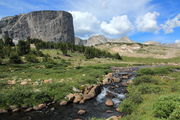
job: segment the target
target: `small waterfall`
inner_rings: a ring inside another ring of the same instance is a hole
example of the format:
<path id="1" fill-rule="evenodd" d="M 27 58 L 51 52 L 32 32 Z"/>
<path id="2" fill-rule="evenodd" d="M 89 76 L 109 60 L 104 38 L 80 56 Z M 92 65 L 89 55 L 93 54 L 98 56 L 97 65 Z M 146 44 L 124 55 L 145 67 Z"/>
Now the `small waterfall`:
<path id="1" fill-rule="evenodd" d="M 107 94 L 108 88 L 103 87 L 103 89 L 100 94 L 96 97 L 96 100 L 101 103 L 101 101 L 102 103 Z"/>

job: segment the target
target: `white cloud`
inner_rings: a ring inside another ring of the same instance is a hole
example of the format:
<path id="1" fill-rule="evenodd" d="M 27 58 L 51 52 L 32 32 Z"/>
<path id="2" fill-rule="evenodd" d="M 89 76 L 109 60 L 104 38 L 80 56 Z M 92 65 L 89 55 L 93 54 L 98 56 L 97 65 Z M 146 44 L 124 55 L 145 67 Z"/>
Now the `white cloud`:
<path id="1" fill-rule="evenodd" d="M 88 35 L 98 32 L 99 28 L 99 25 L 100 23 L 95 16 L 88 12 L 72 11 L 69 12 L 73 15 L 74 26 L 75 32 L 75 33 L 80 36 L 84 34 Z"/>
<path id="2" fill-rule="evenodd" d="M 180 13 L 172 19 L 166 21 L 164 25 L 162 25 L 162 29 L 163 29 L 165 33 L 171 33 L 175 31 L 173 29 L 176 27 L 180 27 Z"/>
<path id="3" fill-rule="evenodd" d="M 144 14 L 144 13 L 148 12 L 154 8 L 155 6 L 149 3 L 153 0 L 68 0 L 68 2 L 70 6 L 73 10 L 80 11 L 86 11 L 91 13 L 97 17 L 99 19 L 105 20 L 110 19 L 115 16 L 127 15 L 131 17 L 135 17 L 135 16 Z"/>
<path id="4" fill-rule="evenodd" d="M 180 43 L 180 40 L 176 40 L 175 43 Z"/>
<path id="5" fill-rule="evenodd" d="M 160 28 L 159 27 L 157 24 L 157 19 L 156 21 L 157 18 L 160 14 L 157 12 L 149 12 L 145 14 L 145 15 L 137 17 L 136 24 L 137 30 L 143 32 L 158 32 Z"/>
<path id="6" fill-rule="evenodd" d="M 101 24 L 101 29 L 105 32 L 111 35 L 119 35 L 124 34 L 131 31 L 132 29 L 132 25 L 127 16 L 128 15 L 122 15 L 124 16 L 119 16 L 113 17 L 111 21 L 108 23 L 103 21 Z"/>

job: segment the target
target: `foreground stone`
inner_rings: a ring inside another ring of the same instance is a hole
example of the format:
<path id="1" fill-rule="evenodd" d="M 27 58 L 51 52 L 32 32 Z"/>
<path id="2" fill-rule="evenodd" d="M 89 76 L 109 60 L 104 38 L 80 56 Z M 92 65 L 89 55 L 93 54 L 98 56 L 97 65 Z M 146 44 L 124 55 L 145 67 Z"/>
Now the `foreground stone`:
<path id="1" fill-rule="evenodd" d="M 107 119 L 105 120 L 118 120 L 122 118 L 122 116 L 113 116 Z"/>
<path id="2" fill-rule="evenodd" d="M 73 103 L 79 103 L 82 99 L 83 98 L 82 95 L 76 94 L 75 95 L 75 99 L 74 97 Z"/>
<path id="3" fill-rule="evenodd" d="M 40 104 L 38 105 L 33 107 L 34 110 L 39 110 L 47 106 L 45 105 L 47 104 Z"/>
<path id="4" fill-rule="evenodd" d="M 0 113 L 7 113 L 8 111 L 4 109 L 0 109 Z"/>
<path id="5" fill-rule="evenodd" d="M 79 115 L 83 115 L 87 112 L 84 110 L 79 110 L 78 113 Z"/>
<path id="6" fill-rule="evenodd" d="M 60 104 L 62 106 L 68 105 L 67 104 L 68 102 L 64 100 L 65 101 L 61 101 Z"/>
<path id="7" fill-rule="evenodd" d="M 111 99 L 107 99 L 105 103 L 106 106 L 111 107 L 114 105 L 113 101 Z"/>

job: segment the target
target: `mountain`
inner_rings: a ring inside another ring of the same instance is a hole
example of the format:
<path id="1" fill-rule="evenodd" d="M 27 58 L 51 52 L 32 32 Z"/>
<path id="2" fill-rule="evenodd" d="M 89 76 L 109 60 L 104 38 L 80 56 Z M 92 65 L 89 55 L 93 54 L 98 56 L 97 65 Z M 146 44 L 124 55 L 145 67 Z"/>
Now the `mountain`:
<path id="1" fill-rule="evenodd" d="M 163 44 L 164 46 L 169 47 L 176 48 L 180 48 L 180 43 L 175 43 L 173 44 Z"/>
<path id="2" fill-rule="evenodd" d="M 100 44 L 107 43 L 108 41 L 108 39 L 102 35 L 94 35 L 96 36 L 91 36 L 87 41 L 86 46 L 94 46 Z"/>
<path id="3" fill-rule="evenodd" d="M 19 40 L 25 40 L 27 37 L 41 39 L 44 41 L 58 41 L 69 42 L 74 43 L 74 34 L 73 19 L 71 14 L 67 12 L 63 11 L 35 11 L 25 14 L 24 14 L 13 16 L 2 18 L 0 21 L 0 37 L 7 36 L 8 36 L 14 40 L 14 41 Z"/>
<path id="4" fill-rule="evenodd" d="M 118 43 L 133 43 L 135 42 L 130 39 L 128 38 L 130 37 L 125 36 L 117 39 L 113 39 L 109 40 L 109 42 Z"/>
<path id="5" fill-rule="evenodd" d="M 147 41 L 143 43 L 146 45 L 160 45 L 161 43 L 160 42 L 152 41 Z"/>
<path id="6" fill-rule="evenodd" d="M 92 36 L 88 39 L 87 40 L 83 40 L 77 37 L 75 39 L 75 44 L 78 45 L 92 46 L 108 43 L 134 43 L 134 41 L 133 41 L 126 36 L 116 39 L 111 39 L 104 37 L 106 36 L 100 35 L 96 35 Z"/>

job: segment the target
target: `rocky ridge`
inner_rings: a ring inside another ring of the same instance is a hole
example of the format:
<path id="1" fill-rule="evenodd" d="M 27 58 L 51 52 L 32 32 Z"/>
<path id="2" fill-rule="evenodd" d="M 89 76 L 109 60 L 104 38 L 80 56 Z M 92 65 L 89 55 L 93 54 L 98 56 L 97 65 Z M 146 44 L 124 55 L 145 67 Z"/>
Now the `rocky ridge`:
<path id="1" fill-rule="evenodd" d="M 126 36 L 116 39 L 111 39 L 104 37 L 106 36 L 100 35 L 95 35 L 93 36 L 92 36 L 89 38 L 85 40 L 83 40 L 77 37 L 75 39 L 75 44 L 78 45 L 92 46 L 108 43 L 134 43 L 134 41 L 133 41 L 129 38 Z"/>
<path id="2" fill-rule="evenodd" d="M 74 43 L 74 34 L 73 19 L 71 14 L 67 12 L 63 11 L 35 11 L 25 14 L 24 14 L 13 16 L 2 18 L 0 21 L 0 37 L 4 37 L 7 36 L 13 39 L 15 42 L 19 40 L 24 40 L 28 38 L 26 37 L 41 39 L 44 41 L 54 41 L 58 42 L 60 41 L 65 42 L 69 42 Z"/>

